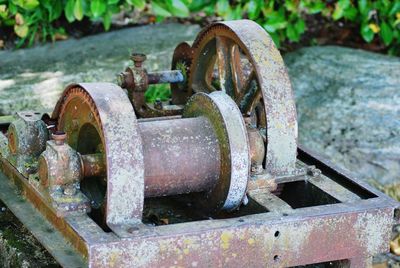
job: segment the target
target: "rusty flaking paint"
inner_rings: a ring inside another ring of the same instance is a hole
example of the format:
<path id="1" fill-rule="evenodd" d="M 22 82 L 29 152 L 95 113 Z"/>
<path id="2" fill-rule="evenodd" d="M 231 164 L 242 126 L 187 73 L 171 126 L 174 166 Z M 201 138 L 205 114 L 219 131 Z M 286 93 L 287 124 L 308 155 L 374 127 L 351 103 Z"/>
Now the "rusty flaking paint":
<path id="1" fill-rule="evenodd" d="M 275 220 L 261 215 L 248 218 L 242 223 L 237 223 L 237 220 L 225 220 L 222 224 L 209 221 L 182 225 L 159 227 L 157 237 L 148 236 L 106 245 L 93 245 L 90 251 L 93 257 L 92 267 L 129 267 L 130 263 L 134 263 L 139 267 L 167 267 L 171 265 L 191 267 L 194 262 L 202 267 L 241 267 L 245 266 L 254 267 L 262 266 L 273 267 L 283 267 L 343 259 L 353 259 L 363 255 L 366 259 L 376 252 L 387 250 L 386 242 L 390 235 L 388 231 L 376 242 L 374 247 L 368 247 L 369 235 L 374 232 L 382 233 L 382 228 L 390 230 L 391 209 L 386 209 L 379 213 L 375 211 L 367 212 L 354 211 L 340 215 L 320 215 L 309 218 L 295 218 L 288 217 Z M 385 219 L 378 222 L 372 222 L 368 221 L 371 217 Z M 356 222 L 364 222 L 363 227 L 357 226 Z"/>

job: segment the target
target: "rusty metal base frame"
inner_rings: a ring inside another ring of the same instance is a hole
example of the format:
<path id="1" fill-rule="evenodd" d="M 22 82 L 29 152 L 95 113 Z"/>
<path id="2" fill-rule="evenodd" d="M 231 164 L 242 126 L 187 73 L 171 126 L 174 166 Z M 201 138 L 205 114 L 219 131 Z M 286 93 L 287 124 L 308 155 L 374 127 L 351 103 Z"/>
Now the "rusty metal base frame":
<path id="1" fill-rule="evenodd" d="M 0 187 L 0 197 L 63 266 L 117 267 L 291 267 L 301 265 L 330 262 L 329 267 L 370 267 L 373 255 L 388 250 L 392 225 L 396 219 L 398 203 L 364 183 L 352 178 L 345 173 L 319 160 L 304 149 L 298 148 L 298 165 L 303 166 L 315 166 L 315 169 L 308 169 L 308 173 L 295 177 L 274 179 L 278 184 L 279 193 L 264 193 L 264 210 L 228 218 L 203 220 L 158 226 L 143 225 L 131 230 L 131 236 L 122 238 L 111 232 L 105 232 L 86 215 L 70 215 L 63 218 L 57 217 L 50 205 L 32 188 L 27 179 L 5 160 L 1 159 Z M 34 217 L 33 207 L 19 198 L 17 192 L 37 208 L 46 219 L 44 223 Z M 70 242 L 72 246 L 63 242 L 62 237 Z M 52 233 L 53 227 L 59 231 Z"/>

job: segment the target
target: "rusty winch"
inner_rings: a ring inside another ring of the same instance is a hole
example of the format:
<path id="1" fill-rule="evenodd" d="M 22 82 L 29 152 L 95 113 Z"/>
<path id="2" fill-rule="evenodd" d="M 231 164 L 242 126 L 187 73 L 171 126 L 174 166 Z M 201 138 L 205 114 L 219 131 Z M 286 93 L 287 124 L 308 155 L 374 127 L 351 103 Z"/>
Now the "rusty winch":
<path id="1" fill-rule="evenodd" d="M 328 263 L 342 267 L 368 267 L 374 254 L 387 250 L 397 202 L 321 160 L 298 145 L 296 111 L 292 89 L 282 57 L 265 31 L 251 20 L 213 23 L 201 31 L 192 45 L 181 42 L 174 51 L 171 71 L 149 72 L 144 68 L 145 54 L 131 53 L 133 65 L 117 76 L 118 85 L 110 83 L 83 83 L 70 85 L 64 91 L 51 115 L 29 111 L 17 113 L 4 135 L 0 133 L 1 172 L 0 177 L 0 197 L 63 266 L 119 267 L 287 267 L 319 263 Z M 150 85 L 163 83 L 171 85 L 171 98 L 167 101 L 146 102 L 145 94 Z M 17 188 L 21 195 L 14 195 Z M 31 203 L 23 201 L 22 195 Z"/>

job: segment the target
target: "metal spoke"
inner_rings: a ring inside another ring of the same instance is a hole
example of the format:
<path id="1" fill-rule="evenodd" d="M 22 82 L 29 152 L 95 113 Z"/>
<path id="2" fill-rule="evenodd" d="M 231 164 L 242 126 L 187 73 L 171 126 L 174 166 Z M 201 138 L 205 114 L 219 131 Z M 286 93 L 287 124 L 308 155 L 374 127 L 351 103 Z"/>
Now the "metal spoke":
<path id="1" fill-rule="evenodd" d="M 231 48 L 231 56 L 232 60 L 230 61 L 232 73 L 233 85 L 233 89 L 235 96 L 235 100 L 237 99 L 240 94 L 240 89 L 242 88 L 243 84 L 243 75 L 241 63 L 241 56 L 238 44 L 234 44 Z"/>
<path id="2" fill-rule="evenodd" d="M 232 63 L 231 65 L 232 59 L 232 42 L 228 39 L 224 37 L 218 36 L 216 38 L 216 49 L 218 69 L 220 89 L 225 92 L 234 99 L 236 98 L 234 87 L 233 76 Z"/>
<path id="3" fill-rule="evenodd" d="M 213 81 L 215 78 L 213 74 L 214 73 L 214 69 L 217 58 L 218 57 L 214 54 L 210 59 L 206 68 L 204 79 L 205 79 L 205 84 L 207 88 L 208 92 L 212 92 L 218 90 L 214 87 L 213 82 Z"/>
<path id="4" fill-rule="evenodd" d="M 256 79 L 256 75 L 254 70 L 252 70 L 242 89 L 240 93 L 241 93 L 237 100 L 237 102 L 242 113 L 248 115 L 253 111 L 260 100 L 261 96 L 261 92 L 260 90 Z"/>

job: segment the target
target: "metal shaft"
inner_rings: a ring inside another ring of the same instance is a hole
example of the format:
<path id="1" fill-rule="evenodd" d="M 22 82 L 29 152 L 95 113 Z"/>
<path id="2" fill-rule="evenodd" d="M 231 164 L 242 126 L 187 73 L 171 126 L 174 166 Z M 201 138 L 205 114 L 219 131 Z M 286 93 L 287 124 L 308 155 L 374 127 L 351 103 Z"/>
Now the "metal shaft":
<path id="1" fill-rule="evenodd" d="M 168 71 L 152 72 L 148 73 L 148 83 L 151 84 L 174 83 L 184 82 L 184 77 L 181 71 L 179 70 L 170 70 L 172 71 Z"/>
<path id="2" fill-rule="evenodd" d="M 178 119 L 155 121 L 140 122 L 139 127 L 142 138 L 144 162 L 145 164 L 145 197 L 151 197 L 173 195 L 194 192 L 201 192 L 212 188 L 219 177 L 220 171 L 220 155 L 219 144 L 209 120 L 203 117 L 196 118 Z M 104 161 L 101 155 L 84 155 L 81 157 L 83 165 L 85 177 L 104 175 L 106 170 Z"/>

